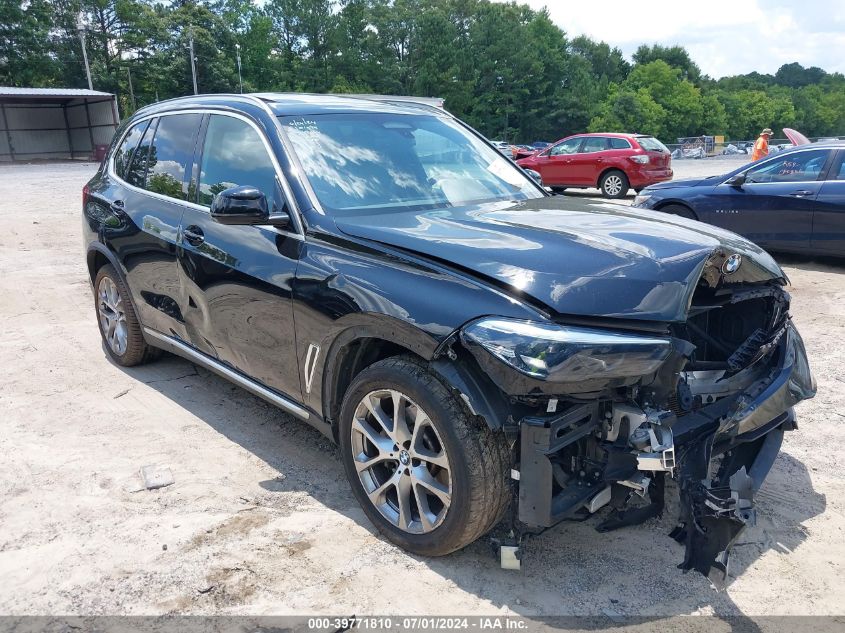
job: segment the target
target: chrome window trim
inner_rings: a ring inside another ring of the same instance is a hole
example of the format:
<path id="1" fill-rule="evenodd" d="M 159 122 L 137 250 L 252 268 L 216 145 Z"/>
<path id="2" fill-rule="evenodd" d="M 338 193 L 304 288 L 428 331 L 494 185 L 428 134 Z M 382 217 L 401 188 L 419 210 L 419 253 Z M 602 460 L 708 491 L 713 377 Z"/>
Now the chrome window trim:
<path id="1" fill-rule="evenodd" d="M 304 233 L 298 208 L 287 181 L 273 150 L 266 136 L 253 120 L 246 116 L 238 113 L 208 108 L 190 108 L 188 109 L 176 110 L 146 114 L 133 120 L 119 140 L 117 146 L 122 142 L 126 135 L 137 123 L 153 118 L 183 114 L 220 115 L 238 119 L 250 125 L 260 137 L 275 169 L 277 178 L 281 184 L 287 205 L 291 211 L 290 215 L 296 231 L 290 232 L 268 224 L 252 225 L 270 230 L 279 234 L 304 241 Z M 138 187 L 129 183 L 117 175 L 114 169 L 114 153 L 109 158 L 107 165 L 108 175 L 116 180 L 126 187 L 135 192 L 168 202 L 184 205 L 192 209 L 209 213 L 209 207 L 185 200 L 174 198 Z"/>
<path id="2" fill-rule="evenodd" d="M 826 181 L 818 178 L 814 180 L 796 181 L 770 182 L 762 183 L 753 182 L 745 183 L 742 186 L 759 185 L 772 185 L 795 184 L 801 184 L 822 183 Z M 741 171 L 733 175 L 745 174 L 754 167 L 766 164 L 770 161 L 779 158 L 779 153 L 748 165 Z M 800 154 L 810 151 L 832 151 L 830 148 L 808 147 L 799 150 L 791 151 L 786 155 Z M 725 185 L 731 177 L 721 182 L 717 186 Z"/>

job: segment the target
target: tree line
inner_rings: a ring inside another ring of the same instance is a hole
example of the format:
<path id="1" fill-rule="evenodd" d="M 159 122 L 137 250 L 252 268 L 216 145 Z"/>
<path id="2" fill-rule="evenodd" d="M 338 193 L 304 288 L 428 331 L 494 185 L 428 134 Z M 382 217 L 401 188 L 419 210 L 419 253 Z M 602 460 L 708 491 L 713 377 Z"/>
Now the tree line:
<path id="1" fill-rule="evenodd" d="M 723 134 L 730 139 L 751 139 L 764 127 L 794 127 L 811 137 L 845 134 L 845 76 L 794 63 L 782 66 L 775 75 L 752 73 L 715 80 L 703 74 L 682 46 L 641 45 L 629 63 L 619 49 L 583 36 L 571 37 L 552 22 L 547 12 L 516 3 L 500 4 L 482 0 L 267 0 L 261 4 L 251 0 L 6 0 L 0 7 L 0 84 L 35 87 L 87 87 L 77 24 L 82 12 L 94 89 L 117 93 L 123 115 L 151 102 L 193 92 L 188 40 L 193 40 L 199 93 L 238 92 L 242 80 L 244 92 L 289 91 L 398 94 L 445 97 L 446 107 L 490 137 L 515 141 L 552 140 L 579 131 L 632 131 L 653 134 L 669 143 L 680 137 Z M 237 55 L 241 61 L 241 80 L 238 74 Z"/>

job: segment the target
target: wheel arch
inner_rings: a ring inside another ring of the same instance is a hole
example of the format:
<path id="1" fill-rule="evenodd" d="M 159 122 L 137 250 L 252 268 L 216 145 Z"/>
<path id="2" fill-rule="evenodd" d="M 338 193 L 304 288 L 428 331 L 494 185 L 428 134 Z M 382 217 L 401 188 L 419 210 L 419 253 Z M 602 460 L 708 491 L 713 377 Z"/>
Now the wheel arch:
<path id="1" fill-rule="evenodd" d="M 434 356 L 439 342 L 412 325 L 390 317 L 383 317 L 369 324 L 359 324 L 349 327 L 336 336 L 329 345 L 321 368 L 319 368 L 322 417 L 331 426 L 333 435 L 336 439 L 337 422 L 344 397 L 355 376 L 367 367 L 386 358 L 402 355 L 409 355 L 428 363 Z"/>
<path id="2" fill-rule="evenodd" d="M 595 185 L 598 188 L 600 188 L 601 181 L 607 174 L 613 171 L 617 171 L 623 174 L 630 184 L 630 178 L 625 170 L 618 166 L 612 165 L 607 167 L 599 173 Z"/>
<path id="3" fill-rule="evenodd" d="M 344 397 L 355 376 L 371 365 L 386 358 L 402 355 L 411 356 L 426 366 L 462 404 L 471 415 L 482 419 L 490 429 L 495 430 L 500 428 L 507 422 L 510 410 L 507 398 L 486 375 L 471 356 L 457 345 L 458 354 L 450 356 L 441 352 L 442 346 L 432 338 L 424 344 L 420 344 L 419 331 L 417 338 L 403 339 L 396 336 L 394 331 L 386 334 L 369 328 L 354 328 L 337 337 L 329 349 L 323 369 L 322 400 L 323 418 L 331 427 L 333 435 L 337 441 L 337 424 Z"/>
<path id="4" fill-rule="evenodd" d="M 93 284 L 99 270 L 107 264 L 111 264 L 125 280 L 125 275 L 115 256 L 109 249 L 99 242 L 93 242 L 87 247 L 86 260 L 90 282 Z"/>
<path id="5" fill-rule="evenodd" d="M 683 207 L 684 209 L 688 210 L 692 217 L 691 219 L 698 221 L 700 217 L 693 207 L 683 200 L 670 199 L 662 201 L 654 207 L 654 210 L 665 212 L 664 210 L 668 207 L 675 206 Z"/>

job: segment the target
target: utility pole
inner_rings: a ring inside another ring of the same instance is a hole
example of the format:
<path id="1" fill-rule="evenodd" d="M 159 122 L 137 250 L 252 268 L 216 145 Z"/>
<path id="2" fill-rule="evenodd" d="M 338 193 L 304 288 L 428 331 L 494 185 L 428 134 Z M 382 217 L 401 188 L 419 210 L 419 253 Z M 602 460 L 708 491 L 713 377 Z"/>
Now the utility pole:
<path id="1" fill-rule="evenodd" d="M 236 50 L 236 56 L 238 72 L 239 79 L 240 93 L 243 93 L 243 86 L 241 70 L 240 46 L 241 44 L 237 43 L 235 44 Z"/>
<path id="2" fill-rule="evenodd" d="M 130 96 L 133 112 L 137 109 L 132 81 L 130 68 L 127 66 L 126 68 L 128 77 Z"/>
<path id="3" fill-rule="evenodd" d="M 193 33 L 191 28 L 189 39 L 189 44 L 191 65 L 193 84 L 194 95 L 198 94 L 197 80 L 195 62 L 194 49 Z"/>
<path id="4" fill-rule="evenodd" d="M 87 79 L 89 90 L 93 90 L 93 85 L 87 53 L 85 32 L 86 30 L 86 26 L 82 12 L 79 12 L 77 20 L 77 30 L 80 38 L 86 72 Z"/>

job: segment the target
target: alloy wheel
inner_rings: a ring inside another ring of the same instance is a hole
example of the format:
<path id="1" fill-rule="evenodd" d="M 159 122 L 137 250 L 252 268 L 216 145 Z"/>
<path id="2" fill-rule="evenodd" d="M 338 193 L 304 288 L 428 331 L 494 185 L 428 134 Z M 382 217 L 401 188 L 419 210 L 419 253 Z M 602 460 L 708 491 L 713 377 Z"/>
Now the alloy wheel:
<path id="1" fill-rule="evenodd" d="M 608 195 L 613 196 L 619 195 L 621 191 L 622 187 L 622 180 L 620 176 L 616 175 L 610 175 L 605 179 L 604 183 L 604 187 L 605 191 Z"/>
<path id="2" fill-rule="evenodd" d="M 98 299 L 98 308 L 100 323 L 104 338 L 113 352 L 118 355 L 123 355 L 127 348 L 128 340 L 128 331 L 125 314 L 123 300 L 114 281 L 109 276 L 104 276 L 101 280 L 97 289 Z"/>
<path id="3" fill-rule="evenodd" d="M 452 481 L 449 460 L 438 432 L 425 411 L 404 394 L 396 390 L 388 389 L 369 392 L 356 407 L 351 427 L 351 440 L 354 464 L 362 485 L 370 501 L 385 519 L 398 528 L 408 533 L 421 534 L 434 530 L 443 522 L 450 507 L 452 496 Z"/>

